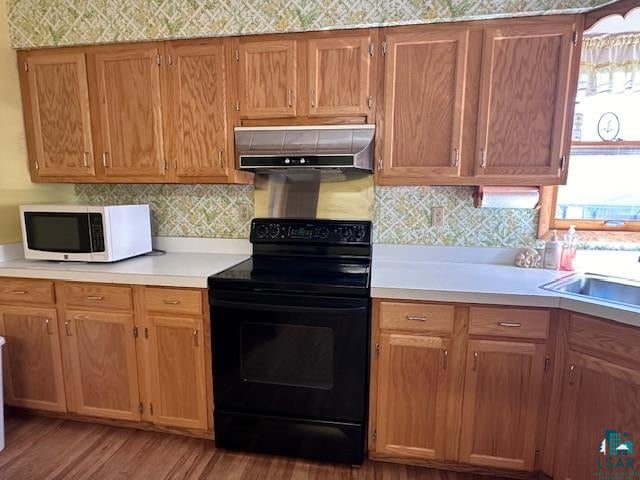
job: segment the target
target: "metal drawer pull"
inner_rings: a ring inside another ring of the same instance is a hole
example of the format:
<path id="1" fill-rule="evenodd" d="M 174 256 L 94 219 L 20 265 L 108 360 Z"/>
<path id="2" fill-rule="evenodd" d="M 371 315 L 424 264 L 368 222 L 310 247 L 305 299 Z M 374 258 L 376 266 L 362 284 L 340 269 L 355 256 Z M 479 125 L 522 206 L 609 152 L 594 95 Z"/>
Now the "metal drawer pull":
<path id="1" fill-rule="evenodd" d="M 181 303 L 181 301 L 177 300 L 172 301 L 168 300 L 165 299 L 164 301 L 163 299 L 163 303 L 169 305 L 177 305 Z"/>
<path id="2" fill-rule="evenodd" d="M 443 367 L 442 365 L 443 370 L 446 370 L 448 366 L 448 352 L 447 348 L 442 350 L 443 354 Z"/>
<path id="3" fill-rule="evenodd" d="M 569 385 L 573 385 L 574 383 L 574 376 L 575 368 L 576 368 L 575 364 L 571 364 L 570 366 L 569 373 Z"/>
<path id="4" fill-rule="evenodd" d="M 518 328 L 522 326 L 521 323 L 513 322 L 497 322 L 497 325 L 501 327 L 512 328 Z"/>
<path id="5" fill-rule="evenodd" d="M 29 291 L 21 290 L 15 290 L 11 291 L 12 294 L 21 295 L 27 294 L 28 292 Z"/>
<path id="6" fill-rule="evenodd" d="M 198 347 L 199 345 L 199 329 L 194 329 L 193 334 L 193 342 L 195 347 Z"/>
<path id="7" fill-rule="evenodd" d="M 72 336 L 71 329 L 70 330 L 70 325 L 71 321 L 67 320 L 66 322 L 65 320 L 65 325 L 66 335 L 68 336 Z"/>
<path id="8" fill-rule="evenodd" d="M 479 354 L 478 352 L 474 352 L 473 370 L 473 371 L 477 371 L 479 360 Z"/>
<path id="9" fill-rule="evenodd" d="M 96 296 L 90 295 L 85 298 L 88 300 L 92 300 L 97 301 L 104 300 L 104 297 L 102 296 Z"/>
<path id="10" fill-rule="evenodd" d="M 50 329 L 50 320 L 51 319 L 47 318 L 45 320 L 45 328 L 48 335 L 52 335 L 53 333 Z"/>
<path id="11" fill-rule="evenodd" d="M 424 316 L 417 316 L 407 315 L 406 318 L 411 321 L 426 321 L 428 317 Z"/>

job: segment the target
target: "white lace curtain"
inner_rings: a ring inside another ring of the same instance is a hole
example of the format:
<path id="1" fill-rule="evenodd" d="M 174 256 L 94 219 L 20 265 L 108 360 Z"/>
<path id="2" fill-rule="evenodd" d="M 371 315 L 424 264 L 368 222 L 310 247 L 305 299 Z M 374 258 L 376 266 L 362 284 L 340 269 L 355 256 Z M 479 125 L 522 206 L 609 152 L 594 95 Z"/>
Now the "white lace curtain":
<path id="1" fill-rule="evenodd" d="M 640 92 L 640 33 L 611 35 L 583 39 L 579 86 L 580 93 L 587 96 L 602 93 L 621 93 L 631 91 Z"/>

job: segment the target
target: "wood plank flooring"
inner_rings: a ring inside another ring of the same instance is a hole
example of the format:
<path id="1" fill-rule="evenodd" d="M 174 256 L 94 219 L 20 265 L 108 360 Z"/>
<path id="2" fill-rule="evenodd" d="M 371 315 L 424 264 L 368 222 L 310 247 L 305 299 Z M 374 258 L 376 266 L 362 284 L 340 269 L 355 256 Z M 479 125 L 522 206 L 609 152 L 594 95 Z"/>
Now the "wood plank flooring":
<path id="1" fill-rule="evenodd" d="M 360 468 L 319 463 L 279 457 L 238 453 L 215 449 L 212 441 L 177 436 L 166 434 L 32 416 L 11 414 L 6 420 L 6 448 L 0 455 L 0 478 L 18 480 L 62 479 L 66 480 L 81 479 L 147 479 L 151 480 L 176 479 L 252 480 L 256 479 L 283 480 L 487 480 L 493 477 L 451 473 L 423 468 L 377 462 L 367 462 Z"/>

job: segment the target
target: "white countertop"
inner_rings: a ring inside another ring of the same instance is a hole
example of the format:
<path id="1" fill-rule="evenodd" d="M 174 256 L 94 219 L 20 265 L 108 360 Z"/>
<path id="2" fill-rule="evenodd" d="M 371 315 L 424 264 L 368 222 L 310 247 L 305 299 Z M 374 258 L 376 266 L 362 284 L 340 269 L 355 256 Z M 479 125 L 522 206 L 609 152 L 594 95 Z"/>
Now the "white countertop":
<path id="1" fill-rule="evenodd" d="M 53 262 L 19 259 L 0 263 L 0 277 L 16 277 L 89 282 L 132 284 L 200 288 L 207 288 L 207 277 L 225 270 L 249 258 L 248 254 L 226 254 L 169 252 L 161 256 L 143 256 L 108 264 L 100 263 Z"/>
<path id="2" fill-rule="evenodd" d="M 640 327 L 640 309 L 548 291 L 539 287 L 572 273 L 538 269 L 523 269 L 511 265 L 479 262 L 489 259 L 494 262 L 499 258 L 515 258 L 500 248 L 489 257 L 478 252 L 477 263 L 471 263 L 474 256 L 447 248 L 388 246 L 374 246 L 371 288 L 371 297 L 378 298 L 504 305 L 557 308 L 588 314 Z M 630 263 L 625 276 L 639 280 L 640 266 Z"/>

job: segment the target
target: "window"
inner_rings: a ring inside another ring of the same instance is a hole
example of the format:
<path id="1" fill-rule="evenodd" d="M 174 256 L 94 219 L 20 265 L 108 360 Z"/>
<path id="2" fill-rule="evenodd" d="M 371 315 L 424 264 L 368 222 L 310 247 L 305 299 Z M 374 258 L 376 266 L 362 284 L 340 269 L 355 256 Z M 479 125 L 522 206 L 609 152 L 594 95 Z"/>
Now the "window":
<path id="1" fill-rule="evenodd" d="M 582 55 L 572 137 L 572 145 L 567 183 L 552 190 L 549 228 L 565 229 L 574 224 L 578 229 L 602 231 L 640 231 L 640 33 L 625 33 L 591 35 L 585 34 Z"/>

